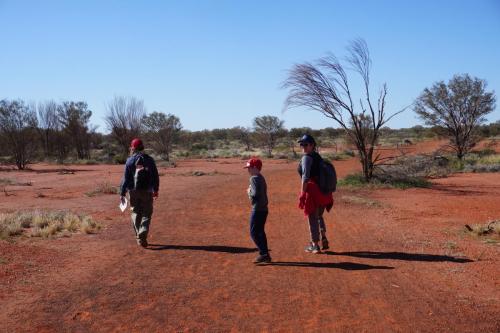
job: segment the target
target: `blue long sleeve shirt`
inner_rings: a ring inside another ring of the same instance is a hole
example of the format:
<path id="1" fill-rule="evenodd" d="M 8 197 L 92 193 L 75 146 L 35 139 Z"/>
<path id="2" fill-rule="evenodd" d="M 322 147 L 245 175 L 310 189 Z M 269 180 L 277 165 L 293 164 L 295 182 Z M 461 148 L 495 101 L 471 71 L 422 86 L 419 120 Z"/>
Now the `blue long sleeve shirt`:
<path id="1" fill-rule="evenodd" d="M 151 177 L 149 191 L 154 192 L 158 192 L 159 188 L 159 176 L 157 168 L 154 159 L 148 155 L 143 153 L 136 153 L 128 158 L 125 165 L 125 169 L 123 178 L 121 183 L 120 190 L 120 195 L 124 196 L 127 191 L 134 190 L 134 176 L 136 169 L 136 163 L 138 159 L 141 155 L 143 156 L 144 168 L 148 169 L 150 173 Z"/>

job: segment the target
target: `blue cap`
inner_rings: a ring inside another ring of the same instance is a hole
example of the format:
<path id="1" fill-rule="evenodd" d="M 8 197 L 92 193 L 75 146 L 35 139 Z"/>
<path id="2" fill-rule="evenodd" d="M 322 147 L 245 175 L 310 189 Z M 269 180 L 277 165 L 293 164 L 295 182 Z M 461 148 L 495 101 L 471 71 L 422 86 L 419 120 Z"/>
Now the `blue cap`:
<path id="1" fill-rule="evenodd" d="M 308 134 L 304 134 L 301 138 L 301 139 L 296 142 L 301 143 L 311 143 L 315 145 L 316 145 L 316 143 L 314 139 L 311 135 Z"/>

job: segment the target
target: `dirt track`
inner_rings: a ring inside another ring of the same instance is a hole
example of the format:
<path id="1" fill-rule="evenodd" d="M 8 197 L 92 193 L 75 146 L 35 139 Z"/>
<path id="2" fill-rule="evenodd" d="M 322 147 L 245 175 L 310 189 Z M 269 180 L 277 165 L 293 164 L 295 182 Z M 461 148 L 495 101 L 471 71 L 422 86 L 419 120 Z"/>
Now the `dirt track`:
<path id="1" fill-rule="evenodd" d="M 35 170 L 45 169 L 49 172 L 0 172 L 1 177 L 33 182 L 31 187 L 8 187 L 12 195 L 0 197 L 0 212 L 24 208 L 66 208 L 91 214 L 106 226 L 99 234 L 46 240 L 20 239 L 13 243 L 0 240 L 0 332 L 84 332 L 88 331 L 143 332 L 238 332 L 282 331 L 306 332 L 500 332 L 499 247 L 462 234 L 464 224 L 482 223 L 500 217 L 500 174 L 465 174 L 434 181 L 433 189 L 425 189 L 336 192 L 334 211 L 326 216 L 332 250 L 320 255 L 305 254 L 303 249 L 308 240 L 307 223 L 295 205 L 299 186 L 295 163 L 280 161 L 264 161 L 264 171 L 269 188 L 270 212 L 266 229 L 273 259 L 271 265 L 255 266 L 252 262 L 256 252 L 248 234 L 249 203 L 245 191 L 249 177 L 242 168 L 242 160 L 221 160 L 216 162 L 198 161 L 181 162 L 178 168 L 160 170 L 162 184 L 153 219 L 149 249 L 142 249 L 135 244 L 128 216 L 118 212 L 118 196 L 104 195 L 89 198 L 83 195 L 103 179 L 118 184 L 123 168 L 119 166 L 72 166 L 76 174 L 59 174 L 50 166 L 35 166 Z M 335 163 L 341 177 L 358 168 L 355 160 Z M 218 173 L 199 177 L 187 176 L 194 170 Z"/>

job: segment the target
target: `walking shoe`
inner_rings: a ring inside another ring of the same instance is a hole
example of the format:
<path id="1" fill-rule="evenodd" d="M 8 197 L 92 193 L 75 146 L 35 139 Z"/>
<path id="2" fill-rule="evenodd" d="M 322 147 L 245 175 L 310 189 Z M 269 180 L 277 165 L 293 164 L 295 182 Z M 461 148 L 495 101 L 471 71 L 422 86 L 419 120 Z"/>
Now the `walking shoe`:
<path id="1" fill-rule="evenodd" d="M 137 244 L 144 248 L 148 246 L 148 243 L 146 239 L 137 238 Z"/>
<path id="2" fill-rule="evenodd" d="M 323 238 L 321 241 L 321 246 L 322 244 L 321 248 L 322 250 L 326 250 L 329 249 L 329 243 L 327 238 Z"/>
<path id="3" fill-rule="evenodd" d="M 271 258 L 268 253 L 264 255 L 259 255 L 254 261 L 254 263 L 267 263 L 271 262 Z"/>
<path id="4" fill-rule="evenodd" d="M 320 253 L 320 249 L 318 245 L 315 245 L 311 243 L 308 247 L 305 248 L 305 251 L 309 253 L 317 254 Z"/>

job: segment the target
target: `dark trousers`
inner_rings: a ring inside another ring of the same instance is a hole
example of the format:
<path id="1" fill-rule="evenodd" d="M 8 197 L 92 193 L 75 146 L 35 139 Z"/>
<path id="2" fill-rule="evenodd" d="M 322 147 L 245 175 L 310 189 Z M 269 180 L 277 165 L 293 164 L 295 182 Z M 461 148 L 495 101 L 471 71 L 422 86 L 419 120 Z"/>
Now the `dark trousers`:
<path id="1" fill-rule="evenodd" d="M 264 255 L 268 254 L 268 250 L 267 239 L 264 229 L 268 214 L 268 211 L 252 211 L 250 218 L 250 234 L 252 239 L 257 247 L 259 251 L 260 255 Z"/>

